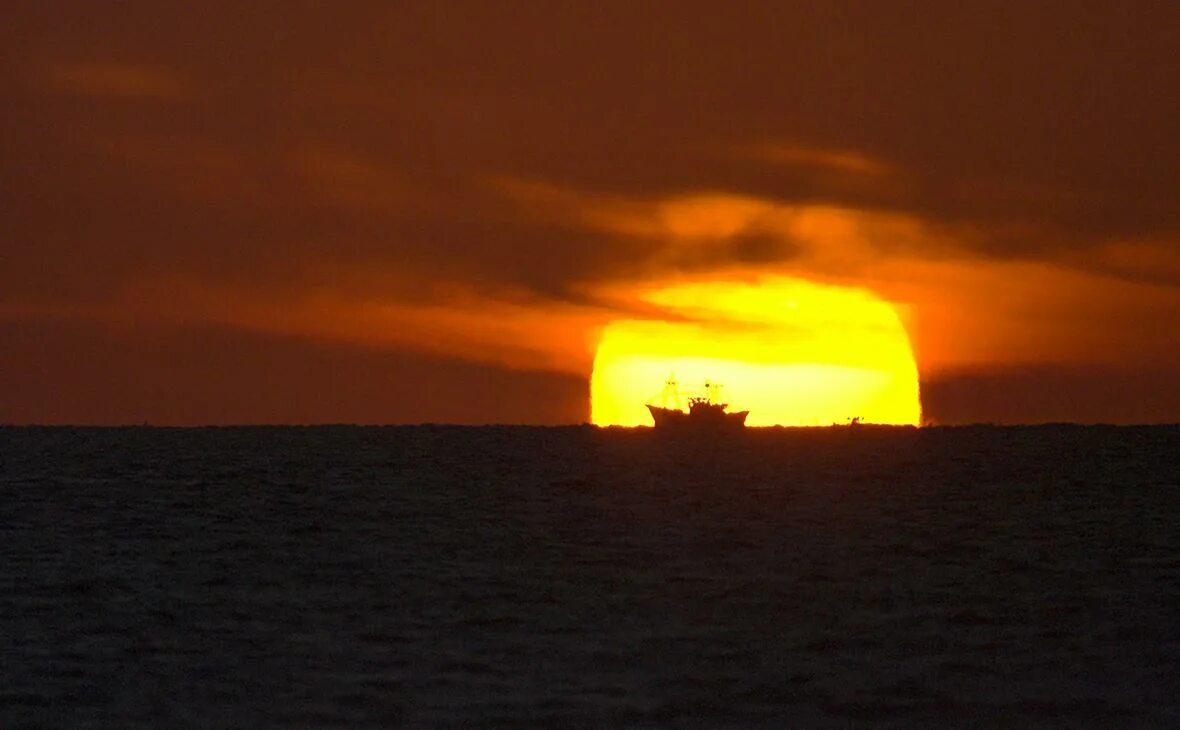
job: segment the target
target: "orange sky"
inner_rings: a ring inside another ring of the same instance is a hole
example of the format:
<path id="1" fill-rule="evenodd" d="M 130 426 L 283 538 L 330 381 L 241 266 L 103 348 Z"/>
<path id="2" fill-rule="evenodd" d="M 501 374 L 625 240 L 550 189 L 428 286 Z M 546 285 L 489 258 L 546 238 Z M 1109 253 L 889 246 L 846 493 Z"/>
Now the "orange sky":
<path id="1" fill-rule="evenodd" d="M 1180 145 L 1177 141 L 1180 6 L 1170 1 L 1051 3 L 835 2 L 752 6 L 680 3 L 512 4 L 209 2 L 185 9 L 135 0 L 112 7 L 46 2 L 11 9 L 1 31 L 0 85 L 8 111 L 0 120 L 0 423 L 421 422 L 577 423 L 588 418 L 588 380 L 598 334 L 612 320 L 670 317 L 643 294 L 669 282 L 792 277 L 867 290 L 896 305 L 914 344 L 926 417 L 936 422 L 1180 421 Z"/>

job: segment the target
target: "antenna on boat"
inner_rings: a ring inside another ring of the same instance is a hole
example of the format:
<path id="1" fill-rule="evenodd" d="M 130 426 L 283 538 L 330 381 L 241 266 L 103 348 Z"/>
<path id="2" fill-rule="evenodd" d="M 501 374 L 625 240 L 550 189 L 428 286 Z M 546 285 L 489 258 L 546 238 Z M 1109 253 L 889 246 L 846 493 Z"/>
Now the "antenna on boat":
<path id="1" fill-rule="evenodd" d="M 662 396 L 662 403 L 666 409 L 669 396 L 673 399 L 677 410 L 681 410 L 681 397 L 676 379 L 674 373 L 670 372 L 665 384 L 665 387 Z"/>
<path id="2" fill-rule="evenodd" d="M 706 380 L 704 384 L 705 388 L 705 397 L 706 401 L 711 403 L 720 401 L 720 390 L 723 386 L 721 384 Z"/>

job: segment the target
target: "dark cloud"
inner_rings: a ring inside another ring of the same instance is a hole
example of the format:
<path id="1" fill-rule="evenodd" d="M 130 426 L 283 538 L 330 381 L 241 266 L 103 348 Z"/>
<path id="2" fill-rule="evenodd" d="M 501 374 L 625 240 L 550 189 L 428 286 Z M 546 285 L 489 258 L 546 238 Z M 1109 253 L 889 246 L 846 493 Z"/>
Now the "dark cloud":
<path id="1" fill-rule="evenodd" d="M 130 331 L 69 322 L 43 320 L 19 324 L 0 323 L 0 374 L 0 423 L 138 424 L 145 421 L 157 425 L 276 423 L 509 423 L 552 424 L 581 423 L 588 418 L 585 380 L 572 376 L 472 364 L 408 352 L 377 351 L 361 347 L 207 327 L 157 327 Z"/>
<path id="2" fill-rule="evenodd" d="M 1180 412 L 1180 382 L 1175 372 L 1151 369 L 1134 371 L 1079 365 L 1010 367 L 988 371 L 946 373 L 921 385 L 924 418 L 932 423 L 947 425 L 982 423 L 1008 424 L 1065 422 L 1127 424 L 1176 423 Z"/>

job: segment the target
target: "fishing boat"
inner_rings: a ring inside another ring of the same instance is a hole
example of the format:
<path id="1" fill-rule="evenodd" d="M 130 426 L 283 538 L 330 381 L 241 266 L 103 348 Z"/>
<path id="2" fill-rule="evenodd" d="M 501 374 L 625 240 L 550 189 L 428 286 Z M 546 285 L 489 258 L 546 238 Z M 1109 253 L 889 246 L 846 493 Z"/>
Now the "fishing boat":
<path id="1" fill-rule="evenodd" d="M 653 418 L 655 428 L 668 430 L 721 431 L 739 430 L 743 428 L 749 411 L 727 412 L 728 404 L 721 402 L 719 396 L 721 385 L 706 381 L 703 394 L 689 395 L 687 399 L 688 407 L 687 411 L 680 407 L 682 395 L 674 378 L 669 378 L 661 396 L 661 407 L 650 403 L 645 404 Z M 674 408 L 668 407 L 670 399 L 676 404 Z"/>

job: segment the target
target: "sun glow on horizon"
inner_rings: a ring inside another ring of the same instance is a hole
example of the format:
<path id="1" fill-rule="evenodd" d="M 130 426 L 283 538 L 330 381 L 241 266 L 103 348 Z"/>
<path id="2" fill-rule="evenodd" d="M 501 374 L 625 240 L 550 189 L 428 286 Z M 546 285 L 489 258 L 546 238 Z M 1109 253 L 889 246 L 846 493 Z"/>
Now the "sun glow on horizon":
<path id="1" fill-rule="evenodd" d="M 699 389 L 706 380 L 725 385 L 720 397 L 733 411 L 749 410 L 748 425 L 831 425 L 856 416 L 868 423 L 918 425 L 921 415 L 917 367 L 906 330 L 893 306 L 863 290 L 820 285 L 797 279 L 776 278 L 754 283 L 710 282 L 678 284 L 650 291 L 641 298 L 669 313 L 666 320 L 619 320 L 605 327 L 597 350 L 591 382 L 591 421 L 598 425 L 651 425 L 651 418 L 644 404 L 662 405 L 660 395 L 665 381 L 672 373 L 685 390 Z"/>

